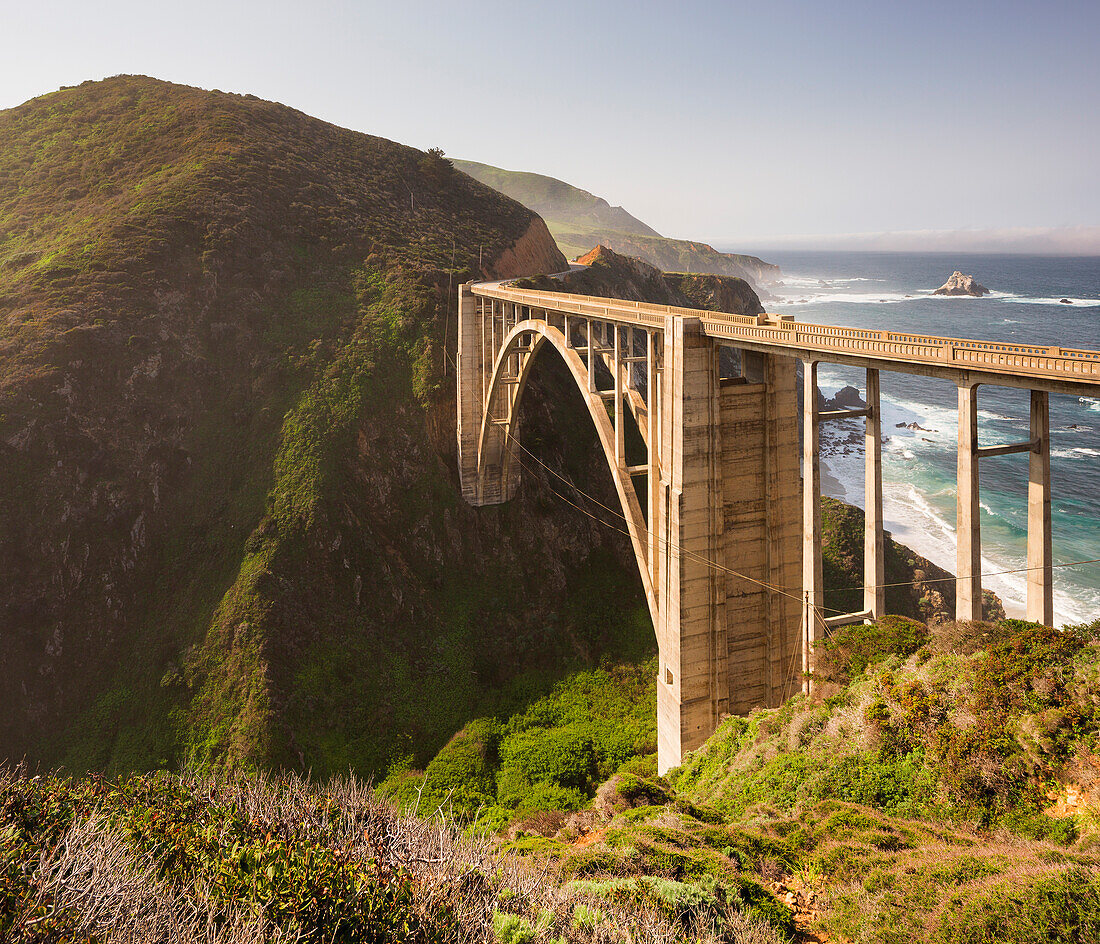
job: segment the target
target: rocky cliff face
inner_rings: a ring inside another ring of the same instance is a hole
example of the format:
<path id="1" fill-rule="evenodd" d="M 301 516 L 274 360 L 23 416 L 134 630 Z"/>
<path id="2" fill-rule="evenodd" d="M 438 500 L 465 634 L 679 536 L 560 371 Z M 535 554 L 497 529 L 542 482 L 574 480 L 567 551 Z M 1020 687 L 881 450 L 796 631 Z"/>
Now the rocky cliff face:
<path id="1" fill-rule="evenodd" d="M 762 304 L 750 285 L 744 279 L 714 275 L 691 275 L 662 272 L 643 260 L 622 255 L 601 244 L 577 259 L 586 269 L 571 272 L 559 278 L 542 277 L 525 281 L 524 284 L 550 291 L 563 291 L 607 297 L 611 296 L 633 300 L 741 314 L 757 314 L 764 311 Z"/>
<path id="2" fill-rule="evenodd" d="M 572 258 L 582 256 L 598 243 L 623 255 L 637 258 L 663 271 L 711 274 L 745 279 L 759 292 L 780 278 L 779 267 L 750 255 L 719 252 L 706 243 L 667 238 L 619 207 L 612 207 L 603 199 L 556 179 L 528 172 L 510 171 L 474 162 L 458 161 L 455 166 L 476 179 L 513 198 L 543 216 L 561 250 Z"/>
<path id="3" fill-rule="evenodd" d="M 755 291 L 764 290 L 768 284 L 778 281 L 781 275 L 779 267 L 749 255 L 719 252 L 708 244 L 692 241 L 613 232 L 598 234 L 602 244 L 620 254 L 638 258 L 663 271 L 708 274 L 745 279 Z M 563 237 L 556 235 L 559 242 Z"/>
<path id="4" fill-rule="evenodd" d="M 454 403 L 449 373 L 456 335 L 449 291 L 464 278 L 560 271 L 566 264 L 539 219 L 525 208 L 410 148 L 330 126 L 277 104 L 124 76 L 44 96 L 0 115 L 0 573 L 0 756 L 115 770 L 176 762 L 185 754 L 242 764 L 285 763 L 323 769 L 381 770 L 404 753 L 439 746 L 500 680 L 525 673 L 533 686 L 616 645 L 649 644 L 630 605 L 645 613 L 626 542 L 579 513 L 548 508 L 535 475 L 510 507 L 474 512 L 459 500 L 454 461 Z M 584 434 L 537 433 L 548 409 L 534 389 L 524 418 L 546 462 L 611 493 Z M 626 601 L 613 611 L 588 606 L 562 612 L 557 596 L 594 579 Z M 563 390 L 555 412 L 584 409 Z M 507 576 L 539 572 L 538 584 Z M 540 383 L 560 383 L 550 367 Z"/>

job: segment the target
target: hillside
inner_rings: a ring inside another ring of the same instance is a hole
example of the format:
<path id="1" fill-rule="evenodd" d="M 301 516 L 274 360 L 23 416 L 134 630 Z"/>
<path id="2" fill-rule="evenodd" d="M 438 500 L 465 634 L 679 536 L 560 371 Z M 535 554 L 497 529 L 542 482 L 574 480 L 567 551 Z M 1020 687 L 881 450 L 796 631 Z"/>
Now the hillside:
<path id="1" fill-rule="evenodd" d="M 661 271 L 643 260 L 622 255 L 601 244 L 576 260 L 587 268 L 573 270 L 564 275 L 528 277 L 517 282 L 522 287 L 551 291 L 565 291 L 602 297 L 613 297 L 684 307 L 702 308 L 739 314 L 757 314 L 765 311 L 758 296 L 745 279 L 713 275 L 689 275 Z"/>
<path id="2" fill-rule="evenodd" d="M 539 214 L 547 223 L 552 232 L 569 228 L 578 233 L 594 233 L 606 230 L 660 238 L 659 233 L 620 207 L 613 207 L 604 199 L 554 178 L 528 172 L 505 170 L 478 162 L 455 160 L 455 167 L 494 189 L 506 194 Z"/>
<path id="3" fill-rule="evenodd" d="M 455 161 L 455 167 L 516 200 L 542 216 L 563 253 L 573 259 L 601 244 L 623 255 L 636 257 L 663 271 L 719 275 L 745 279 L 759 292 L 780 278 L 780 269 L 753 256 L 719 252 L 706 243 L 666 238 L 619 207 L 611 207 L 605 200 L 557 179 L 527 172 L 509 171 L 472 161 Z"/>
<path id="4" fill-rule="evenodd" d="M 415 149 L 331 126 L 280 105 L 132 76 L 55 92 L 0 115 L 0 622 L 0 755 L 81 769 L 129 770 L 176 764 L 188 756 L 242 765 L 375 772 L 403 757 L 430 756 L 466 718 L 536 691 L 603 654 L 643 655 L 653 639 L 629 548 L 578 513 L 548 505 L 535 480 L 508 507 L 475 511 L 459 500 L 454 449 L 454 402 L 443 345 L 455 345 L 448 286 L 474 275 L 515 276 L 565 267 L 541 220 L 523 207 Z M 613 494 L 577 397 L 549 362 L 525 405 L 524 422 L 543 461 L 576 476 L 610 501 Z M 607 606 L 560 606 L 565 587 L 580 599 L 597 583 Z M 555 423 L 538 387 L 554 389 Z M 504 576 L 538 572 L 539 581 Z"/>
<path id="5" fill-rule="evenodd" d="M 567 888 L 612 902 L 676 900 L 685 914 L 708 914 L 732 901 L 782 939 L 890 944 L 920 940 L 944 944 L 1022 944 L 1100 940 L 1100 778 L 1097 774 L 1096 737 L 1100 691 L 1100 623 L 1059 631 L 1020 621 L 929 626 L 893 616 L 839 631 L 819 649 L 818 693 L 725 721 L 702 748 L 662 779 L 641 746 L 655 737 L 653 721 L 629 710 L 641 679 L 615 670 L 577 677 L 513 718 L 470 725 L 422 772 L 383 783 L 383 791 L 425 812 L 447 803 L 499 834 L 506 849 L 530 857 Z"/>

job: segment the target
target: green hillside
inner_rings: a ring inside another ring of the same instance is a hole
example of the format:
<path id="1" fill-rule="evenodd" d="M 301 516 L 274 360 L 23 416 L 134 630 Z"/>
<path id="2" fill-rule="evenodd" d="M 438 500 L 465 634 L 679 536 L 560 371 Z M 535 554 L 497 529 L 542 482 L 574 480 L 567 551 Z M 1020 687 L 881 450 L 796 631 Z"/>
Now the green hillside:
<path id="1" fill-rule="evenodd" d="M 571 232 L 585 236 L 606 231 L 612 231 L 660 238 L 660 234 L 621 207 L 612 207 L 602 198 L 551 177 L 522 171 L 510 171 L 477 162 L 459 160 L 454 162 L 457 168 L 496 190 L 506 194 L 539 214 L 546 222 L 552 233 Z M 578 249 L 574 255 L 592 248 L 595 242 Z"/>
<path id="2" fill-rule="evenodd" d="M 453 393 L 445 347 L 456 343 L 449 288 L 471 275 L 520 275 L 565 265 L 541 221 L 528 210 L 420 151 L 332 126 L 276 104 L 132 76 L 55 92 L 0 114 L 0 451 L 0 704 L 0 754 L 77 769 L 125 770 L 177 764 L 187 757 L 240 765 L 382 772 L 401 758 L 428 758 L 468 718 L 539 693 L 573 668 L 592 664 L 604 653 L 643 658 L 653 640 L 630 549 L 620 536 L 594 528 L 583 515 L 549 505 L 536 479 L 507 507 L 474 511 L 460 500 L 457 485 Z M 549 361 L 524 409 L 531 449 L 611 502 L 614 494 L 578 397 Z M 553 424 L 542 389 L 556 401 Z"/>
<path id="3" fill-rule="evenodd" d="M 476 162 L 456 161 L 454 166 L 476 179 L 516 200 L 542 216 L 563 253 L 572 260 L 601 244 L 621 254 L 638 258 L 663 271 L 728 276 L 746 279 L 758 291 L 780 278 L 779 268 L 754 256 L 719 252 L 705 243 L 664 237 L 620 207 L 611 207 L 606 200 L 554 178 L 527 172 L 509 171 Z"/>

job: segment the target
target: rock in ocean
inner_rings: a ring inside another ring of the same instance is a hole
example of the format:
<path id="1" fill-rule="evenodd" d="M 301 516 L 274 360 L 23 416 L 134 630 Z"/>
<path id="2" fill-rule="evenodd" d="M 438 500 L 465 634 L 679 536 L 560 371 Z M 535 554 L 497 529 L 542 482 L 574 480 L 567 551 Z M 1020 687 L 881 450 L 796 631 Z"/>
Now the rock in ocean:
<path id="1" fill-rule="evenodd" d="M 989 294 L 990 290 L 976 281 L 972 276 L 964 274 L 956 270 L 942 286 L 935 290 L 934 294 L 941 295 L 959 296 L 964 295 L 978 297 Z"/>

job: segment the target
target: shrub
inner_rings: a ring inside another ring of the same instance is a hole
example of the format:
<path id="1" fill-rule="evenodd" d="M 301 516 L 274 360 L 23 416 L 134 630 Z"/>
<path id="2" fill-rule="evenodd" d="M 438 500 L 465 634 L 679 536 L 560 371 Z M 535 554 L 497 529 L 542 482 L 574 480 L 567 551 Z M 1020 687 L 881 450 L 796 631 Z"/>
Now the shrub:
<path id="1" fill-rule="evenodd" d="M 498 782 L 501 796 L 517 793 L 537 784 L 550 784 L 587 793 L 597 773 L 598 759 L 591 735 L 577 726 L 558 728 L 531 728 L 509 736 L 501 744 L 501 770 Z"/>
<path id="2" fill-rule="evenodd" d="M 965 897 L 957 896 L 946 911 L 938 931 L 931 939 L 936 944 L 1050 944 L 1065 942 L 1084 943 L 1100 940 L 1100 878 L 1078 867 L 1055 875 L 1043 876 L 1029 883 L 1014 879 L 990 887 L 981 894 Z"/>
<path id="3" fill-rule="evenodd" d="M 528 920 L 521 916 L 509 913 L 503 913 L 495 908 L 492 915 L 493 932 L 500 944 L 528 944 L 535 939 L 536 933 L 534 928 Z"/>
<path id="4" fill-rule="evenodd" d="M 491 719 L 478 719 L 469 723 L 445 745 L 425 769 L 425 795 L 430 797 L 434 805 L 449 799 L 455 809 L 472 813 L 479 807 L 493 804 L 496 795 L 495 772 L 498 762 L 498 752 L 501 730 L 499 723 Z"/>
<path id="5" fill-rule="evenodd" d="M 889 615 L 869 624 L 857 624 L 841 628 L 816 646 L 816 660 L 815 677 L 823 681 L 845 684 L 861 675 L 867 667 L 891 655 L 905 659 L 930 641 L 928 626 L 904 616 Z"/>

